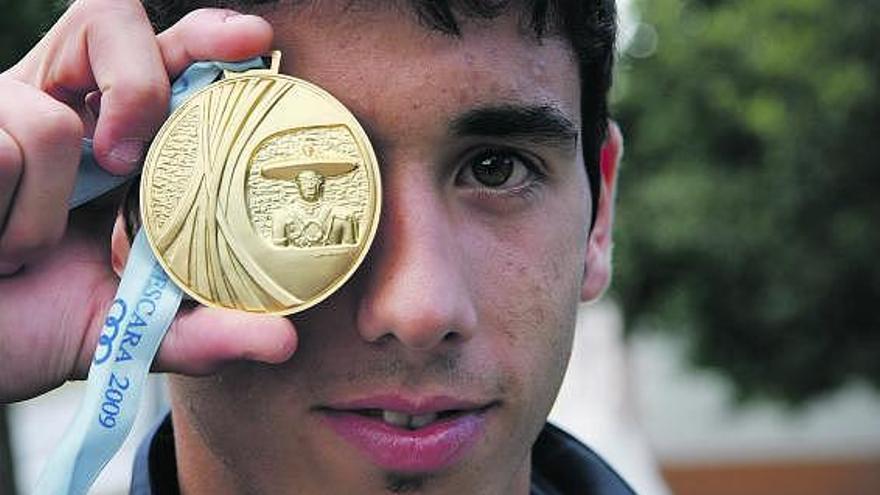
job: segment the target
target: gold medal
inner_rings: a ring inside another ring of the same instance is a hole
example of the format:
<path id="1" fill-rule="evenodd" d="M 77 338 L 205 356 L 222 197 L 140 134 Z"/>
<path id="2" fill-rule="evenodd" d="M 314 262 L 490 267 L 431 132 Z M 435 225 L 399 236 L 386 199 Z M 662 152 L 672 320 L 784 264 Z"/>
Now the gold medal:
<path id="1" fill-rule="evenodd" d="M 143 225 L 154 253 L 171 278 L 194 299 L 206 305 L 277 314 L 289 314 L 305 309 L 328 297 L 352 275 L 366 255 L 377 228 L 380 213 L 381 189 L 377 160 L 364 130 L 342 103 L 314 84 L 278 73 L 279 57 L 276 53 L 271 69 L 231 74 L 195 94 L 171 115 L 152 144 L 144 165 L 140 196 Z"/>

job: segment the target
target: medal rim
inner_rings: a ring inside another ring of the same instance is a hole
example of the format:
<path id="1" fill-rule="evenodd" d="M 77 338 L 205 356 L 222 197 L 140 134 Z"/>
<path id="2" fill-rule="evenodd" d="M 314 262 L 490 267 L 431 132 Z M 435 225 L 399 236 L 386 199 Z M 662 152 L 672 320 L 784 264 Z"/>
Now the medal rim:
<path id="1" fill-rule="evenodd" d="M 249 71 L 214 82 L 192 94 L 170 114 L 154 137 L 145 159 L 140 182 L 139 206 L 141 215 L 141 229 L 144 229 L 148 243 L 157 261 L 172 281 L 188 296 L 203 305 L 210 307 L 242 311 L 250 313 L 283 316 L 292 315 L 306 310 L 326 300 L 350 280 L 362 264 L 372 247 L 381 217 L 382 203 L 382 189 L 381 172 L 376 155 L 368 135 L 352 111 L 328 91 L 314 83 L 290 75 L 275 73 L 267 73 L 263 70 L 257 69 L 255 74 L 248 74 Z M 298 85 L 302 85 L 340 107 L 347 113 L 356 133 L 360 133 L 366 152 L 374 170 L 372 187 L 375 191 L 373 214 L 369 229 L 360 250 L 346 271 L 340 272 L 340 276 L 315 296 L 296 306 L 284 308 L 277 311 L 258 310 L 254 311 L 243 308 L 225 306 L 199 295 L 185 283 L 169 267 L 155 245 L 152 233 L 145 218 L 147 210 L 145 207 L 150 193 L 147 188 L 146 172 L 156 159 L 160 147 L 156 144 L 165 133 L 170 132 L 171 125 L 180 114 L 188 109 L 188 105 L 195 99 L 221 85 L 234 82 L 244 78 L 271 79 L 283 79 Z"/>

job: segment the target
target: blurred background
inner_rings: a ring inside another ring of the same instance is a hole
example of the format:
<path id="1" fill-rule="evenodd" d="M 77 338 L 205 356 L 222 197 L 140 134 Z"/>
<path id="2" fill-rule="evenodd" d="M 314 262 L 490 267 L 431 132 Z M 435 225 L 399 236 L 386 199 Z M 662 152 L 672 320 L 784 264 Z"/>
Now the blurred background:
<path id="1" fill-rule="evenodd" d="M 880 493 L 880 310 L 880 265 L 877 260 L 880 237 L 880 165 L 880 5 L 871 0 L 632 0 L 620 2 L 621 34 L 612 109 L 624 132 L 626 147 L 619 187 L 613 288 L 601 303 L 583 307 L 572 364 L 552 417 L 599 450 L 644 494 L 790 494 L 875 495 Z M 72 384 L 35 400 L 0 407 L 0 494 L 27 493 L 78 404 L 82 384 Z M 0 0 L 0 68 L 8 67 L 32 46 L 59 13 L 55 0 Z M 124 493 L 134 438 L 104 476 L 94 493 Z M 155 378 L 140 421 L 140 434 L 164 408 L 161 378 Z"/>

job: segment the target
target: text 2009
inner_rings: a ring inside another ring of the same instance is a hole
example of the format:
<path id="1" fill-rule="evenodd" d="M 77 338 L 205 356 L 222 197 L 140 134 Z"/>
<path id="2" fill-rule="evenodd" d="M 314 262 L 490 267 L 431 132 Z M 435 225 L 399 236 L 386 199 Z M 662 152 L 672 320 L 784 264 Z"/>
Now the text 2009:
<path id="1" fill-rule="evenodd" d="M 129 379 L 125 377 L 121 380 L 117 378 L 115 374 L 111 373 L 108 385 L 104 392 L 103 397 L 104 401 L 101 406 L 101 411 L 98 418 L 100 424 L 106 428 L 114 428 L 117 423 L 117 418 L 122 409 L 121 404 L 124 398 L 124 391 L 128 389 L 130 385 Z"/>

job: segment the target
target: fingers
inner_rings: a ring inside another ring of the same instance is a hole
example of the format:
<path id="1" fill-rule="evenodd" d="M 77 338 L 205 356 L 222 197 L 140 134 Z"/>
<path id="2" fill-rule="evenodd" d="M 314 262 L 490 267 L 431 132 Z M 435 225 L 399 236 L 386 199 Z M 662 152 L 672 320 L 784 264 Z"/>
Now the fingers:
<path id="1" fill-rule="evenodd" d="M 229 10 L 207 9 L 193 12 L 157 38 L 140 2 L 136 0 L 83 0 L 74 4 L 35 49 L 10 71 L 10 75 L 39 88 L 85 115 L 87 107 L 96 108 L 94 98 L 89 106 L 84 100 L 86 95 L 96 90 L 100 92 L 100 113 L 94 131 L 94 149 L 98 163 L 114 174 L 130 173 L 143 158 L 146 144 L 150 141 L 166 116 L 169 91 L 169 77 L 174 78 L 195 60 L 240 60 L 266 53 L 271 46 L 272 30 L 268 23 L 257 16 L 241 15 Z"/>
<path id="2" fill-rule="evenodd" d="M 256 16 L 242 15 L 230 10 L 205 9 L 192 12 L 157 38 L 152 31 L 142 8 L 126 9 L 114 16 L 114 22 L 96 22 L 88 32 L 89 59 L 101 97 L 100 105 L 101 111 L 94 133 L 95 151 L 98 161 L 113 173 L 128 173 L 142 161 L 148 143 L 166 117 L 169 95 L 169 78 L 175 78 L 192 63 L 201 60 L 218 60 L 235 61 L 257 56 L 268 51 L 271 45 L 272 29 L 266 21 Z M 119 33 L 125 33 L 124 43 Z"/>
<path id="3" fill-rule="evenodd" d="M 170 90 L 169 80 L 152 28 L 140 3 L 115 0 L 96 13 L 84 29 L 89 63 L 97 87 L 101 95 L 101 110 L 94 133 L 94 149 L 97 160 L 112 173 L 124 174 L 133 171 L 142 161 L 147 145 L 166 117 Z"/>
<path id="4" fill-rule="evenodd" d="M 141 8 L 123 12 L 121 17 L 127 20 L 125 43 L 118 39 L 120 25 L 109 22 L 97 24 L 89 31 L 88 42 L 91 65 L 101 96 L 100 106 L 101 110 L 95 131 L 95 152 L 99 161 L 112 172 L 127 173 L 140 163 L 146 150 L 146 145 L 161 125 L 167 113 L 169 94 L 169 78 L 175 78 L 194 62 L 202 60 L 238 61 L 260 55 L 268 51 L 271 45 L 272 29 L 266 21 L 258 17 L 220 9 L 203 9 L 192 12 L 156 38 Z"/>
<path id="5" fill-rule="evenodd" d="M 291 322 L 283 317 L 252 314 L 238 311 L 201 307 L 190 310 L 181 311 L 162 343 L 155 367 L 158 371 L 168 371 L 191 375 L 204 375 L 215 371 L 222 366 L 234 361 L 245 360 L 275 364 L 284 362 L 291 357 L 297 347 L 297 335 Z"/>
<path id="6" fill-rule="evenodd" d="M 67 219 L 67 200 L 71 193 L 78 163 L 80 140 L 82 136 L 82 122 L 74 111 L 34 88 L 15 80 L 0 77 L 0 93 L 7 102 L 17 102 L 16 106 L 0 104 L 0 172 L 5 178 L 0 177 L 0 218 L 5 218 L 5 223 L 0 231 L 0 259 L 7 275 L 15 267 L 37 257 L 46 249 L 57 243 L 64 233 Z"/>
<path id="7" fill-rule="evenodd" d="M 43 370 L 52 362 L 50 377 L 22 387 L 34 391 L 58 384 L 71 373 L 86 373 L 105 315 L 97 306 L 111 299 L 115 285 L 104 245 L 96 249 L 101 224 L 93 219 L 110 219 L 118 204 L 92 204 L 79 208 L 68 223 L 67 202 L 74 184 L 84 127 L 83 118 L 97 111 L 97 119 L 86 119 L 94 133 L 94 148 L 99 164 L 114 174 L 132 172 L 166 115 L 169 95 L 169 73 L 176 75 L 197 59 L 239 60 L 269 51 L 272 28 L 254 16 L 233 16 L 229 11 L 205 11 L 193 14 L 158 38 L 154 33 L 139 0 L 77 0 L 26 57 L 0 76 L 0 285 L 3 289 L 0 312 L 0 340 L 8 336 L 16 345 L 0 342 L 7 355 L 22 356 L 35 349 L 42 351 L 39 358 L 27 360 L 19 369 Z M 286 319 L 201 308 L 179 316 L 163 346 L 158 366 L 165 370 L 204 374 L 232 360 L 245 359 L 274 363 L 288 359 L 298 343 L 292 325 Z M 68 232 L 61 246 L 38 262 L 30 262 L 61 239 L 68 224 Z M 28 266 L 13 277 L 3 277 L 15 272 L 23 263 Z M 88 208 L 101 208 L 95 215 L 89 215 Z"/>
<path id="8" fill-rule="evenodd" d="M 239 61 L 268 53 L 271 47 L 273 32 L 268 22 L 257 16 L 241 14 L 232 10 L 214 9 L 202 9 L 189 13 L 176 24 L 158 36 L 159 46 L 168 72 L 173 79 L 194 62 L 202 60 Z"/>
<path id="9" fill-rule="evenodd" d="M 31 52 L 7 74 L 37 88 L 80 113 L 85 113 L 85 95 L 98 89 L 106 100 L 95 131 L 94 150 L 99 163 L 111 172 L 120 174 L 131 172 L 142 156 L 145 143 L 150 140 L 165 116 L 169 91 L 168 79 L 152 28 L 141 4 L 136 0 L 83 0 L 72 4 L 59 21 Z"/>
<path id="10" fill-rule="evenodd" d="M 141 162 L 149 142 L 166 116 L 169 94 L 168 73 L 175 75 L 198 59 L 239 60 L 266 52 L 271 45 L 272 31 L 267 22 L 258 17 L 217 9 L 195 11 L 157 38 L 138 0 L 83 0 L 73 4 L 51 31 L 21 62 L 4 74 L 7 87 L 17 81 L 24 84 L 0 95 L 0 189 L 0 264 L 0 275 L 6 274 L 60 237 L 67 214 L 66 201 L 75 178 L 69 165 L 78 154 L 70 145 L 72 136 L 82 133 L 82 124 L 77 125 L 72 116 L 84 117 L 94 135 L 94 151 L 99 164 L 114 174 L 129 173 Z M 21 112 L 22 103 L 37 100 L 35 112 Z M 52 105 L 52 98 L 67 105 L 72 110 L 66 112 L 63 105 Z M 87 118 L 99 110 L 97 121 Z M 26 90 L 25 84 L 34 88 L 33 95 Z"/>

